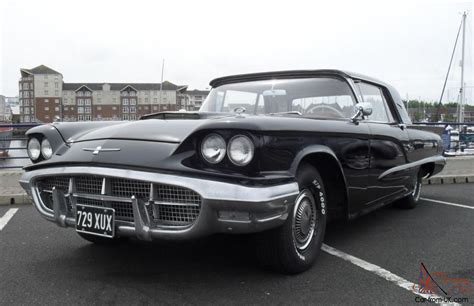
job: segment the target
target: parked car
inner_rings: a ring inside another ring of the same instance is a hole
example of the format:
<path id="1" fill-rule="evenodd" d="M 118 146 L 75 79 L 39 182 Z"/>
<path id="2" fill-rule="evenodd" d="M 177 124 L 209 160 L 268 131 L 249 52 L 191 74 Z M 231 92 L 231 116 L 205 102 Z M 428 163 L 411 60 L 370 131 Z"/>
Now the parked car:
<path id="1" fill-rule="evenodd" d="M 259 260 L 265 265 L 285 273 L 297 273 L 308 269 L 315 261 L 322 244 L 328 219 L 353 218 L 394 202 L 405 208 L 414 208 L 419 200 L 423 178 L 438 173 L 445 166 L 440 136 L 413 127 L 397 91 L 388 84 L 358 74 L 334 70 L 273 72 L 228 76 L 211 81 L 212 90 L 198 112 L 164 112 L 147 115 L 134 122 L 89 122 L 55 123 L 34 128 L 28 131 L 28 154 L 34 164 L 26 168 L 20 183 L 34 201 L 36 208 L 43 217 L 63 227 L 74 227 L 80 236 L 95 243 L 111 243 L 130 236 L 143 240 L 166 239 L 190 239 L 216 233 L 242 234 L 254 233 Z"/>

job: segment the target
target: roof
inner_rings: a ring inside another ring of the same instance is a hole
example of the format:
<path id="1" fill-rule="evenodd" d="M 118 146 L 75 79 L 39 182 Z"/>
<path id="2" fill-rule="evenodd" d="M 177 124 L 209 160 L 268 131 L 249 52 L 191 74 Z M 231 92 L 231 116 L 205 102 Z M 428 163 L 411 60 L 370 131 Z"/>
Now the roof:
<path id="1" fill-rule="evenodd" d="M 23 68 L 19 70 L 22 72 L 25 72 L 29 74 L 58 74 L 62 75 L 62 74 L 44 65 L 41 65 L 31 69 L 27 69 Z"/>
<path id="2" fill-rule="evenodd" d="M 102 90 L 104 84 L 110 85 L 110 90 L 121 90 L 129 86 L 139 91 L 142 90 L 155 90 L 159 91 L 161 87 L 159 83 L 63 83 L 63 90 L 71 90 L 75 91 L 84 86 L 94 91 L 97 90 Z M 164 81 L 162 89 L 165 90 L 177 90 L 183 87 L 182 85 L 179 86 L 167 81 Z"/>
<path id="3" fill-rule="evenodd" d="M 240 82 L 259 80 L 263 80 L 277 78 L 295 78 L 310 77 L 326 75 L 334 75 L 342 77 L 347 78 L 347 77 L 366 81 L 383 85 L 389 87 L 389 85 L 383 82 L 376 79 L 359 74 L 351 72 L 333 69 L 321 69 L 317 70 L 299 70 L 279 71 L 265 72 L 245 74 L 226 76 L 214 79 L 209 83 L 213 87 L 219 86 L 224 84 Z"/>
<path id="4" fill-rule="evenodd" d="M 195 89 L 193 90 L 186 90 L 186 92 L 184 93 L 191 95 L 208 95 L 210 91 L 208 90 L 199 90 Z"/>

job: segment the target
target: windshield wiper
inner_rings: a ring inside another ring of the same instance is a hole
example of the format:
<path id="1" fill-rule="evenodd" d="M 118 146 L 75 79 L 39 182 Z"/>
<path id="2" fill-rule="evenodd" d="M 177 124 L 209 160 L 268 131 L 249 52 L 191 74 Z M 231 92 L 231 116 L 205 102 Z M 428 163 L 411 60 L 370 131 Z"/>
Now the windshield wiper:
<path id="1" fill-rule="evenodd" d="M 303 114 L 301 112 L 297 111 L 289 111 L 285 112 L 281 112 L 273 113 L 269 113 L 269 115 L 282 115 L 286 114 L 293 115 L 303 116 Z"/>

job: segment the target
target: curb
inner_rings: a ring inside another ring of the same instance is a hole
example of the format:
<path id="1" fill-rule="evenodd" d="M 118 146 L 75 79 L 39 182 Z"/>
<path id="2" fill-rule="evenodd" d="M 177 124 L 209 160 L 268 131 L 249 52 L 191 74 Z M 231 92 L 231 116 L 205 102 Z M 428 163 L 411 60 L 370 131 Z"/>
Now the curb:
<path id="1" fill-rule="evenodd" d="M 474 175 L 447 175 L 445 176 L 436 176 L 428 178 L 423 181 L 423 184 L 429 185 L 446 184 L 451 184 L 470 183 L 474 183 Z"/>
<path id="2" fill-rule="evenodd" d="M 18 194 L 4 195 L 0 195 L 0 206 L 6 205 L 23 204 L 27 205 L 31 204 L 31 201 L 26 194 L 27 193 L 20 193 Z"/>

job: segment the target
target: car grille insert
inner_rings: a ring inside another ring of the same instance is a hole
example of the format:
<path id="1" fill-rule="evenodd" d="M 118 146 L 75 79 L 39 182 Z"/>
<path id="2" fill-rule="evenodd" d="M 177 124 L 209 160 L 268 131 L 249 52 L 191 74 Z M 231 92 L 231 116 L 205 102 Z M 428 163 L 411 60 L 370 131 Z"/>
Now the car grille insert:
<path id="1" fill-rule="evenodd" d="M 122 178 L 95 176 L 89 175 L 87 176 L 59 176 L 43 177 L 36 180 L 36 186 L 43 205 L 52 210 L 53 209 L 52 192 L 54 187 L 67 195 L 68 208 L 72 217 L 74 203 L 85 205 L 115 208 L 116 221 L 133 222 L 134 216 L 132 205 L 132 196 L 146 203 L 146 208 L 154 226 L 165 226 L 171 228 L 177 228 L 192 225 L 200 213 L 201 203 L 201 196 L 194 191 L 183 187 Z"/>

